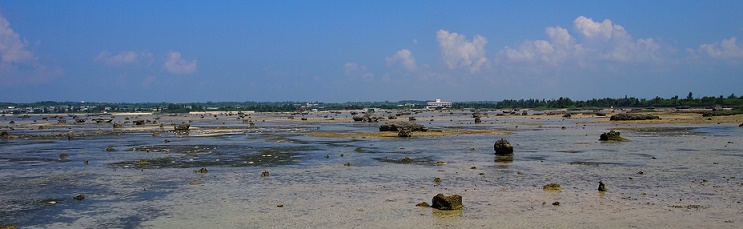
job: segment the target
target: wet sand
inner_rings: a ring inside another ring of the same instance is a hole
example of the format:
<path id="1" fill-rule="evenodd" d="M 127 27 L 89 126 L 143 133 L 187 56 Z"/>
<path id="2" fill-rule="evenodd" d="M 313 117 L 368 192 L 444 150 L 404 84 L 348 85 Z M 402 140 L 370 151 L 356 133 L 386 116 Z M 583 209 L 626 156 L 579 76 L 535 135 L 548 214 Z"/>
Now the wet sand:
<path id="1" fill-rule="evenodd" d="M 289 118 L 290 114 L 261 113 L 238 119 L 236 115 L 136 115 L 114 115 L 114 122 L 122 123 L 124 128 L 112 128 L 111 123 L 60 124 L 54 119 L 35 116 L 28 119 L 5 116 L 0 127 L 15 138 L 0 140 L 0 206 L 0 225 L 11 224 L 25 228 L 70 228 L 93 227 L 128 228 L 235 228 L 298 227 L 359 228 L 380 227 L 403 228 L 452 227 L 545 228 L 647 227 L 660 228 L 738 228 L 743 219 L 743 138 L 743 116 L 707 117 L 685 113 L 656 113 L 662 120 L 636 121 L 609 121 L 608 117 L 577 114 L 565 119 L 561 115 L 483 116 L 483 124 L 474 124 L 469 111 L 415 113 L 418 122 L 430 128 L 431 132 L 414 132 L 412 138 L 397 138 L 395 132 L 379 133 L 379 123 L 352 122 L 350 114 L 319 113 Z M 464 209 L 446 211 L 414 206 L 421 202 L 429 202 L 438 193 L 463 195 Z M 493 156 L 493 143 L 502 137 L 515 145 L 513 160 L 499 160 Z M 615 129 L 632 142 L 598 142 L 599 134 Z M 192 121 L 188 136 L 171 132 L 172 125 Z M 555 182 L 565 189 L 555 192 L 543 191 L 542 186 Z M 138 127 L 131 122 L 136 119 L 155 121 Z M 606 182 L 607 192 L 597 191 L 599 181 Z M 81 202 L 72 198 L 80 193 L 86 196 Z M 261 177 L 263 171 L 269 171 L 271 176 Z M 206 167 L 207 173 L 193 172 Z M 63 153 L 70 157 L 63 159 L 58 156 Z M 255 124 L 243 123 L 244 118 Z"/>

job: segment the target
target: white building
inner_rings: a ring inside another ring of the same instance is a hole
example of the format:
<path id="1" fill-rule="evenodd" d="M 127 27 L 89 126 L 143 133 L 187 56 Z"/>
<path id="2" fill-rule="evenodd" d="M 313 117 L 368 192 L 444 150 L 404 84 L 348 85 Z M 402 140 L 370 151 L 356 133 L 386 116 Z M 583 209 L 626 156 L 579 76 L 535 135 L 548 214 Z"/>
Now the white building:
<path id="1" fill-rule="evenodd" d="M 450 102 L 445 102 L 440 100 L 442 99 L 437 99 L 433 102 L 428 102 L 428 107 L 451 107 L 452 105 L 452 103 Z"/>

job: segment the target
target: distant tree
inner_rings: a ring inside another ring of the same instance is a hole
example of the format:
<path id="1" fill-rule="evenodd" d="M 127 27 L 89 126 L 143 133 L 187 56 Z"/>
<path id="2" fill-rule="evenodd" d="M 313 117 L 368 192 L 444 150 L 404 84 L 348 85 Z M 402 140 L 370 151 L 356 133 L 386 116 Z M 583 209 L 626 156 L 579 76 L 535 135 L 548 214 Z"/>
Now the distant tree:
<path id="1" fill-rule="evenodd" d="M 691 92 L 689 92 L 686 98 L 686 100 L 690 101 L 693 100 L 693 93 Z"/>

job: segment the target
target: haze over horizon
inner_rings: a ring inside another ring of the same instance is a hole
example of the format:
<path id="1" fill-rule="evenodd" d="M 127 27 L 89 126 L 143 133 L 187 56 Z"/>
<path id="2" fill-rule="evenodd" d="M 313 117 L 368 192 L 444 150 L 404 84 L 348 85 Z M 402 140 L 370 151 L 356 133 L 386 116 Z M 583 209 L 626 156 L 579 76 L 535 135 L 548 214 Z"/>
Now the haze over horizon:
<path id="1" fill-rule="evenodd" d="M 743 1 L 371 1 L 229 1 L 219 2 L 185 1 L 28 1 L 0 0 L 0 102 L 73 101 L 120 102 L 288 101 L 310 101 L 333 102 L 421 100 L 470 101 L 497 101 L 505 99 L 554 99 L 565 96 L 578 101 L 596 98 L 632 96 L 642 98 L 685 96 L 691 91 L 696 96 L 743 95 L 743 40 Z"/>

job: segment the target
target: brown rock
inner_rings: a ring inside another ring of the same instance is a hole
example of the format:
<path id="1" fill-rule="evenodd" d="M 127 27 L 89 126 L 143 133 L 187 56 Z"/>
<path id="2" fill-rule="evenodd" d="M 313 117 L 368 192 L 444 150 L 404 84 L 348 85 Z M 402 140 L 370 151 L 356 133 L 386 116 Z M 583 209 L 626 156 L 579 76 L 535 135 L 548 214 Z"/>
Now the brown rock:
<path id="1" fill-rule="evenodd" d="M 446 195 L 439 193 L 441 194 L 438 194 L 432 198 L 432 207 L 441 210 L 456 210 L 461 209 L 463 208 L 462 201 L 462 196 L 458 195 L 444 196 Z"/>

